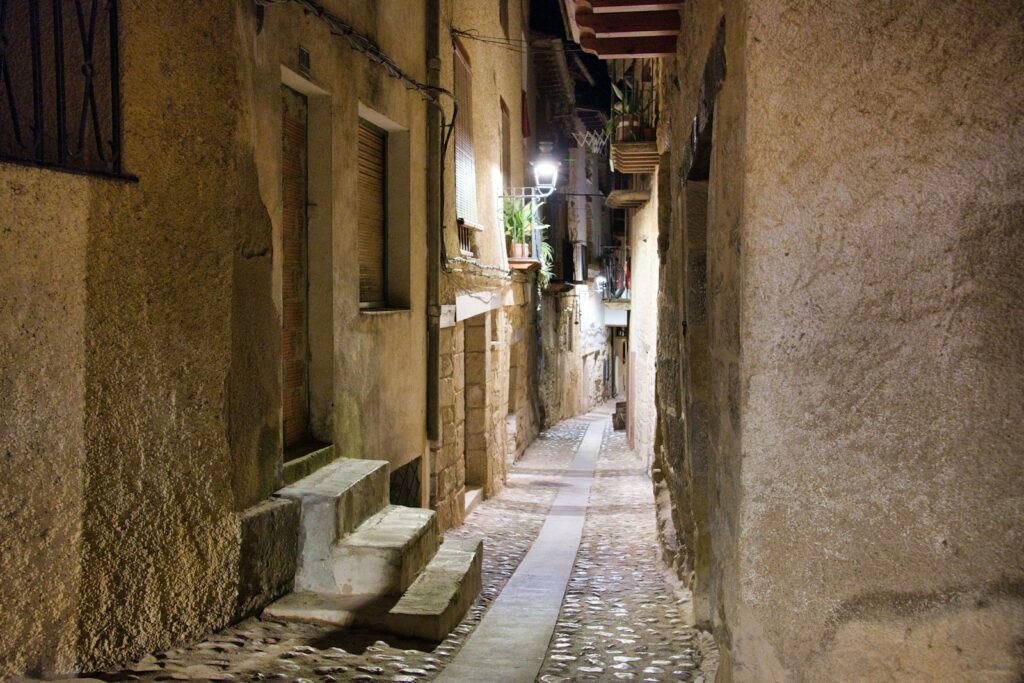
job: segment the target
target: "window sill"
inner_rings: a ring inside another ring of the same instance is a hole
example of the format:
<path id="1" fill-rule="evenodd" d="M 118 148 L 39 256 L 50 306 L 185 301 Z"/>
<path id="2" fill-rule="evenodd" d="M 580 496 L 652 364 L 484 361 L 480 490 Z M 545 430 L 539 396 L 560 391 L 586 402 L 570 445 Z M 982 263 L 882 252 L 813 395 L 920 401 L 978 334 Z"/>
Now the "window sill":
<path id="1" fill-rule="evenodd" d="M 373 316 L 406 313 L 411 312 L 411 308 L 405 307 L 388 307 L 382 306 L 380 307 L 372 307 L 360 308 L 360 314 L 371 315 Z"/>

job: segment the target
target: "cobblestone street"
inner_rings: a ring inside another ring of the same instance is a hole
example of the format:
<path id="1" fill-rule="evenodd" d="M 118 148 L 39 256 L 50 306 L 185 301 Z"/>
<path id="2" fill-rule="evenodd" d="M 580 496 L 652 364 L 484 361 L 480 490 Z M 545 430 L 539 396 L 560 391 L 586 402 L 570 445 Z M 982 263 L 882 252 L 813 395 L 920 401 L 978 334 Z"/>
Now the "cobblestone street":
<path id="1" fill-rule="evenodd" d="M 483 590 L 467 617 L 446 640 L 436 645 L 358 629 L 339 631 L 326 627 L 249 619 L 190 647 L 149 655 L 124 669 L 92 674 L 101 680 L 330 681 L 390 681 L 411 683 L 433 679 L 460 649 L 528 551 L 543 524 L 559 486 L 558 477 L 572 459 L 589 424 L 596 419 L 607 422 L 583 538 L 546 661 L 537 679 L 546 683 L 578 680 L 701 681 L 698 632 L 683 625 L 685 598 L 678 598 L 657 564 L 649 560 L 657 555 L 652 494 L 642 463 L 627 447 L 624 432 L 613 432 L 607 414 L 595 414 L 568 421 L 540 435 L 509 473 L 508 485 L 498 497 L 481 503 L 460 528 L 450 531 L 448 537 L 484 539 Z"/>

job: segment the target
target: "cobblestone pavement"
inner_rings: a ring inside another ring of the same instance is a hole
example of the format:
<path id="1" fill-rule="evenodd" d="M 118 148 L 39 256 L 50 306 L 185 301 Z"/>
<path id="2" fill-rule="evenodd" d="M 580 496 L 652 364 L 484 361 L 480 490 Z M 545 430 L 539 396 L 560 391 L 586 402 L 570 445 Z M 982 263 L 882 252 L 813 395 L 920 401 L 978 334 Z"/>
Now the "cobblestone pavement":
<path id="1" fill-rule="evenodd" d="M 575 681 L 704 681 L 705 675 L 700 671 L 702 634 L 684 624 L 684 614 L 688 612 L 688 597 L 673 590 L 657 559 L 659 555 L 652 488 L 641 460 L 629 449 L 625 433 L 612 431 L 609 423 L 599 458 L 580 547 L 549 651 L 538 680 L 547 683 Z"/>
<path id="2" fill-rule="evenodd" d="M 456 653 L 519 564 L 537 536 L 558 489 L 557 477 L 571 460 L 590 423 L 585 419 L 567 420 L 537 437 L 510 472 L 506 486 L 499 496 L 478 505 L 462 527 L 447 532 L 449 538 L 484 538 L 483 590 L 467 616 L 457 629 L 440 644 L 419 642 L 367 630 L 353 629 L 342 631 L 322 626 L 247 619 L 197 644 L 147 656 L 123 669 L 91 674 L 95 678 L 111 681 L 137 680 L 150 681 L 179 680 L 250 681 L 256 680 L 396 682 L 413 683 L 432 679 Z"/>
<path id="3" fill-rule="evenodd" d="M 366 630 L 338 630 L 320 626 L 248 619 L 197 644 L 147 656 L 123 669 L 90 674 L 102 680 L 343 681 L 414 683 L 431 680 L 456 654 L 521 561 L 538 534 L 559 486 L 558 477 L 570 462 L 592 419 L 608 420 L 606 415 L 592 415 L 564 422 L 540 435 L 510 472 L 507 486 L 497 498 L 482 502 L 460 528 L 447 532 L 450 538 L 484 538 L 483 591 L 462 624 L 440 644 L 419 642 Z M 549 653 L 538 680 L 547 683 L 581 680 L 700 680 L 697 632 L 683 626 L 680 614 L 682 605 L 659 570 L 651 488 L 640 461 L 627 449 L 624 433 L 611 431 L 609 419 L 580 549 Z"/>

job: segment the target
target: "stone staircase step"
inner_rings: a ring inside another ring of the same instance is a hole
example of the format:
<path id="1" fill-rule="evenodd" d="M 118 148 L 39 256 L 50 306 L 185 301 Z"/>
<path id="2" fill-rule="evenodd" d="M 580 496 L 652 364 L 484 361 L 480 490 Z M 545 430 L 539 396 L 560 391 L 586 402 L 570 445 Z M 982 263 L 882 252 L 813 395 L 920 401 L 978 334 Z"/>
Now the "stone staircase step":
<path id="1" fill-rule="evenodd" d="M 399 506 L 387 506 L 335 545 L 332 551 L 331 563 L 334 577 L 334 587 L 328 592 L 343 594 L 401 595 L 410 585 L 435 554 L 439 543 L 436 515 L 432 510 Z"/>
<path id="2" fill-rule="evenodd" d="M 345 627 L 380 624 L 396 600 L 393 596 L 356 595 L 336 595 L 308 592 L 297 592 L 288 594 L 265 608 L 261 618 L 290 622 L 300 622 Z"/>
<path id="3" fill-rule="evenodd" d="M 389 499 L 389 474 L 387 461 L 341 458 L 277 492 L 277 496 L 298 501 L 301 505 L 298 562 L 295 580 L 295 591 L 337 593 L 332 568 L 332 549 L 339 540 L 343 539 L 388 505 Z"/>
<path id="4" fill-rule="evenodd" d="M 482 564 L 483 542 L 479 540 L 463 540 L 447 539 L 431 561 L 415 581 L 385 616 L 385 625 L 388 630 L 397 634 L 437 641 L 443 640 L 463 619 L 482 587 Z"/>

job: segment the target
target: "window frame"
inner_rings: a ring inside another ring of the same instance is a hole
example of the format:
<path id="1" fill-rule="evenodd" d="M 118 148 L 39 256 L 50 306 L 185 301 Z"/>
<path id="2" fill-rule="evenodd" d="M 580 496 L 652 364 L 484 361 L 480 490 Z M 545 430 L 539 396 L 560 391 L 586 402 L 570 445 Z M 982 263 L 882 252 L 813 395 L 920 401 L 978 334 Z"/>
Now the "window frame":
<path id="1" fill-rule="evenodd" d="M 362 283 L 362 256 L 359 252 L 359 241 L 362 231 L 362 227 L 359 223 L 358 215 L 362 208 L 358 205 L 359 193 L 357 180 L 357 260 L 360 280 L 359 287 L 359 309 L 381 309 L 389 307 L 389 270 L 388 266 L 389 246 L 389 226 L 390 222 L 389 201 L 389 187 L 391 183 L 389 156 L 389 131 L 360 115 L 358 122 L 359 127 L 365 126 L 381 134 L 383 139 L 382 152 L 382 163 L 383 185 L 380 198 L 383 218 L 381 228 L 382 253 L 381 276 L 381 289 L 384 299 L 376 300 L 363 300 Z M 359 170 L 358 147 L 359 142 L 357 133 L 357 174 Z"/>

